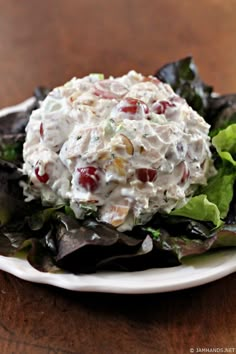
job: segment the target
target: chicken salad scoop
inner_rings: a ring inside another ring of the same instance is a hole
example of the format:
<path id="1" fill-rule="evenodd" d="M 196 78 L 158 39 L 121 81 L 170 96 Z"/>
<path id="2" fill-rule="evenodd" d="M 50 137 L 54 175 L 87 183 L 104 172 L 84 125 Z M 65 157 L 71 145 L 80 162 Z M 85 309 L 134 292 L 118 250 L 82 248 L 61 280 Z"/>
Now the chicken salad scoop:
<path id="1" fill-rule="evenodd" d="M 131 230 L 135 225 L 146 224 L 156 212 L 168 213 L 185 205 L 199 185 L 206 185 L 208 177 L 212 174 L 212 169 L 209 133 L 209 126 L 203 118 L 187 104 L 185 100 L 176 94 L 169 85 L 152 76 L 147 77 L 134 71 L 131 71 L 121 77 L 104 79 L 103 74 L 91 74 L 80 79 L 74 78 L 62 86 L 56 88 L 50 92 L 39 108 L 33 111 L 26 129 L 26 138 L 23 150 L 24 165 L 23 172 L 29 176 L 30 184 L 25 185 L 25 192 L 28 200 L 40 197 L 44 205 L 58 205 L 67 202 L 77 219 L 83 219 L 88 213 L 95 212 L 98 219 L 112 225 L 122 231 Z"/>

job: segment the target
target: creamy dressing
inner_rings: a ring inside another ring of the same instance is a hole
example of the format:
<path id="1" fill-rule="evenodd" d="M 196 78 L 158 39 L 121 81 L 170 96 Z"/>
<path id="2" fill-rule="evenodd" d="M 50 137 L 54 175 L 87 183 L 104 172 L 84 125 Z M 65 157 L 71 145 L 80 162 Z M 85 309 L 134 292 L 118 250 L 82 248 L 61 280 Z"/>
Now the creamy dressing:
<path id="1" fill-rule="evenodd" d="M 81 79 L 74 78 L 63 86 L 54 89 L 42 103 L 40 108 L 32 113 L 26 131 L 27 135 L 23 153 L 24 161 L 23 171 L 29 176 L 32 188 L 27 188 L 28 198 L 40 195 L 44 204 L 69 203 L 77 218 L 84 218 L 86 211 L 97 210 L 99 219 L 109 223 L 122 230 L 132 229 L 135 224 L 144 224 L 157 212 L 167 213 L 184 204 L 193 193 L 197 184 L 205 184 L 209 175 L 209 162 L 211 157 L 208 138 L 209 125 L 181 98 L 175 94 L 170 86 L 161 82 L 153 77 L 146 77 L 131 70 L 127 75 L 121 77 L 105 79 L 99 74 L 92 74 Z"/>

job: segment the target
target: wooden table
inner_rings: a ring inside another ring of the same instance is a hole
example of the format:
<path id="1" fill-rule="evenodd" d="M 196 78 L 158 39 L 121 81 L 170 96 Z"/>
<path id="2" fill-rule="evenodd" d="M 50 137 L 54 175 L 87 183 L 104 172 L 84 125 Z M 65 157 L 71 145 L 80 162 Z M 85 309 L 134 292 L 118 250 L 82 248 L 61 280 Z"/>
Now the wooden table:
<path id="1" fill-rule="evenodd" d="M 189 55 L 193 55 L 206 82 L 212 83 L 218 92 L 236 92 L 236 2 L 232 0 L 223 1 L 217 0 L 194 1 L 188 0 L 116 0 L 23 0 L 0 0 L 0 106 L 14 104 L 30 96 L 35 86 L 42 84 L 51 87 L 62 83 L 74 76 L 81 76 L 91 72 L 103 72 L 107 75 L 118 75 L 133 69 L 150 75 L 164 63 Z M 236 274 L 228 276 L 223 279 L 197 288 L 171 293 L 136 296 L 83 293 L 75 293 L 47 286 L 30 283 L 18 279 L 0 271 L 0 354 L 42 354 L 50 353 L 107 354 L 125 353 L 129 354 L 154 353 L 167 354 L 178 353 L 190 353 L 190 349 L 213 348 L 233 348 L 236 353 Z"/>

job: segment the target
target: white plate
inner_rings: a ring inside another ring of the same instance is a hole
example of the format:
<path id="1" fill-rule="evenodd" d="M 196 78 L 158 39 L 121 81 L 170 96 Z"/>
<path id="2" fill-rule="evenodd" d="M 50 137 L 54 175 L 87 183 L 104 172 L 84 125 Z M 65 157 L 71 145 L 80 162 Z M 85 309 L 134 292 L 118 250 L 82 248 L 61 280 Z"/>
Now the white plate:
<path id="1" fill-rule="evenodd" d="M 0 256 L 0 269 L 10 273 L 22 279 L 32 282 L 47 284 L 70 290 L 77 291 L 102 292 L 130 294 L 159 293 L 184 289 L 208 283 L 226 276 L 236 271 L 236 249 L 230 249 L 209 254 L 193 257 L 180 266 L 169 268 L 155 269 L 151 269 L 143 271 L 133 272 L 99 272 L 94 274 L 84 275 L 76 275 L 67 273 L 61 274 L 39 272 L 35 269 L 25 260 L 9 257 Z"/>
<path id="2" fill-rule="evenodd" d="M 211 282 L 226 276 L 236 271 L 236 252 L 235 248 L 196 257 L 193 257 L 180 266 L 170 268 L 152 269 L 136 272 L 100 272 L 88 275 L 77 275 L 66 273 L 61 274 L 47 273 L 40 272 L 33 268 L 26 260 L 10 257 L 0 256 L 0 269 L 16 276 L 20 278 L 31 282 L 47 284 L 74 291 L 85 291 L 102 292 L 132 294 L 156 293 L 172 291 L 189 288 Z M 0 117 L 8 113 L 21 110 L 26 110 L 33 102 L 35 98 L 30 98 L 19 105 L 5 108 L 0 111 Z"/>

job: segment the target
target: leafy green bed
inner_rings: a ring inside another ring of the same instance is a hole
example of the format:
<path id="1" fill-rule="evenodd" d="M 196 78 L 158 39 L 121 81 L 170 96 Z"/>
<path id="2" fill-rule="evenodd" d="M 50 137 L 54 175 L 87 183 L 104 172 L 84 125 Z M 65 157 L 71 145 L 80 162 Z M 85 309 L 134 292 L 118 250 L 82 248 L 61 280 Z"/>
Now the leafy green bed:
<path id="1" fill-rule="evenodd" d="M 183 208 L 174 210 L 170 215 L 156 214 L 148 224 L 142 226 L 136 226 L 131 232 L 123 233 L 119 232 L 111 226 L 96 221 L 96 216 L 91 216 L 83 221 L 76 220 L 68 205 L 62 205 L 56 208 L 44 208 L 39 201 L 25 202 L 20 184 L 28 178 L 21 173 L 22 155 L 22 150 L 25 134 L 24 130 L 32 110 L 38 107 L 39 103 L 47 95 L 48 90 L 39 87 L 35 92 L 36 102 L 27 112 L 12 113 L 1 118 L 0 135 L 0 224 L 0 254 L 6 256 L 25 256 L 33 267 L 41 271 L 47 271 L 56 272 L 65 269 L 75 273 L 88 272 L 94 272 L 100 269 L 106 269 L 130 271 L 145 269 L 152 267 L 170 267 L 180 264 L 184 257 L 215 251 L 217 248 L 236 247 L 236 95 L 215 95 L 211 86 L 205 84 L 199 76 L 196 65 L 190 56 L 176 62 L 168 64 L 158 70 L 155 76 L 171 85 L 177 94 L 185 98 L 190 105 L 203 116 L 211 126 L 210 134 L 212 138 L 212 152 L 217 174 L 209 180 L 207 186 L 199 188 L 196 193 Z"/>

